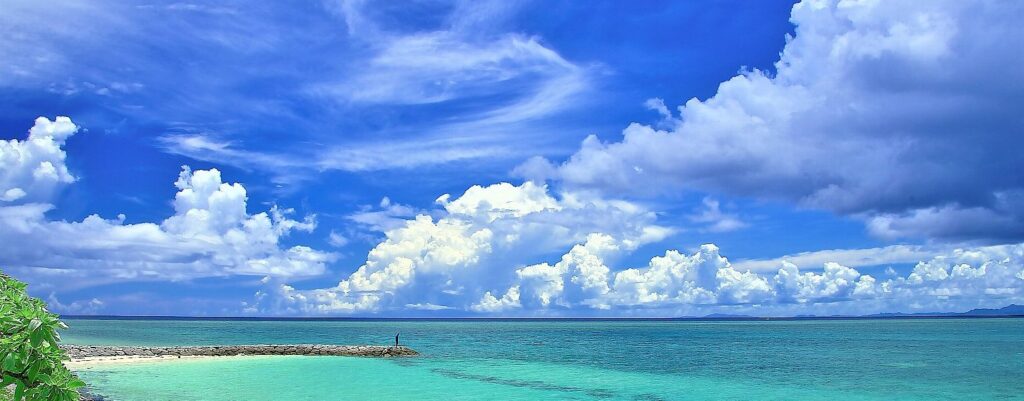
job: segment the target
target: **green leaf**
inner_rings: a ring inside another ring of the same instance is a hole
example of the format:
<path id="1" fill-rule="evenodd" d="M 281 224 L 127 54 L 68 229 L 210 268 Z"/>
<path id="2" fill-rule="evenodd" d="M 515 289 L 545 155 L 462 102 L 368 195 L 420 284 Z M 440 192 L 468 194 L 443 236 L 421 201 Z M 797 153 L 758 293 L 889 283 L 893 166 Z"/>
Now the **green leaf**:
<path id="1" fill-rule="evenodd" d="M 65 391 L 64 392 L 64 396 L 63 401 L 76 401 L 79 399 L 79 395 L 77 391 L 71 390 L 67 390 Z"/>
<path id="2" fill-rule="evenodd" d="M 38 362 L 32 365 L 29 369 L 27 375 L 29 379 L 30 382 L 36 382 L 36 377 L 38 374 L 40 370 L 42 364 Z"/>
<path id="3" fill-rule="evenodd" d="M 16 364 L 17 364 L 15 356 L 12 352 L 6 356 L 3 361 L 2 366 L 5 371 L 11 372 L 15 372 Z"/>
<path id="4" fill-rule="evenodd" d="M 38 330 L 31 332 L 30 339 L 31 345 L 34 347 L 39 347 L 43 340 L 44 332 L 39 330 Z"/>
<path id="5" fill-rule="evenodd" d="M 66 353 L 58 346 L 59 339 L 56 330 L 68 327 L 60 321 L 58 316 L 48 311 L 44 302 L 27 295 L 24 284 L 0 272 L 0 337 L 0 388 L 15 384 L 16 400 L 23 401 L 64 400 L 77 401 L 78 397 L 76 390 L 85 385 L 60 362 L 67 359 Z"/>

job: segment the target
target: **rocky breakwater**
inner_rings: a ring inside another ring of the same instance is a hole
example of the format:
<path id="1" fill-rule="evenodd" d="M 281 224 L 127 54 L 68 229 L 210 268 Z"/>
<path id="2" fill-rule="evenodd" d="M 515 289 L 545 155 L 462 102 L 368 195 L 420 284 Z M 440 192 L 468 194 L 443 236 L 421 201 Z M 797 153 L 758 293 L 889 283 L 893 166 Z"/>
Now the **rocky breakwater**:
<path id="1" fill-rule="evenodd" d="M 242 345 L 220 346 L 186 346 L 164 347 L 132 346 L 105 346 L 61 345 L 71 359 L 76 359 L 94 357 L 111 357 L 128 356 L 143 357 L 176 356 L 180 357 L 191 356 L 227 356 L 250 355 L 285 355 L 330 356 L 379 357 L 402 357 L 419 355 L 417 351 L 405 346 L 382 346 L 362 345 L 358 346 L 340 345 L 318 345 L 300 344 L 298 345 Z"/>

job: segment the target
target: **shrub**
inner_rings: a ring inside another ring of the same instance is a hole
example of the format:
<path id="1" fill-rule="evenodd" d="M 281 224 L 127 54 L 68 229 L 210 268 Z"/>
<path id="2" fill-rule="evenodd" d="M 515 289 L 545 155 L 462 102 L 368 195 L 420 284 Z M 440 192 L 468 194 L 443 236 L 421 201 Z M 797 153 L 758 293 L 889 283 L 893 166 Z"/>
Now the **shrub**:
<path id="1" fill-rule="evenodd" d="M 14 384 L 13 401 L 76 401 L 80 398 L 77 389 L 85 385 L 63 365 L 63 360 L 68 359 L 58 345 L 60 338 L 56 330 L 68 328 L 65 324 L 59 320 L 58 316 L 48 311 L 43 301 L 28 296 L 25 284 L 7 276 L 0 272 L 0 389 Z"/>

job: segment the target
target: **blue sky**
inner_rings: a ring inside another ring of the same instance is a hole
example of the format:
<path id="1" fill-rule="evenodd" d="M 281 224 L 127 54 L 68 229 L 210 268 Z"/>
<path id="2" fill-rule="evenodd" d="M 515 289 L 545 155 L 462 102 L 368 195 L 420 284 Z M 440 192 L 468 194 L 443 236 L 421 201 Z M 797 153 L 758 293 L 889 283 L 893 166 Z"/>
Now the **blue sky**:
<path id="1" fill-rule="evenodd" d="M 1021 39 L 1021 6 L 1012 3 L 794 2 L 380 2 L 123 2 L 112 4 L 66 1 L 47 6 L 15 0 L 0 17 L 0 168 L 0 239 L 11 245 L 0 264 L 61 312 L 89 314 L 447 316 L 669 316 L 733 313 L 768 315 L 957 310 L 1019 302 L 1024 296 L 1024 175 L 1020 166 L 1022 80 L 1019 55 L 1003 45 Z"/>

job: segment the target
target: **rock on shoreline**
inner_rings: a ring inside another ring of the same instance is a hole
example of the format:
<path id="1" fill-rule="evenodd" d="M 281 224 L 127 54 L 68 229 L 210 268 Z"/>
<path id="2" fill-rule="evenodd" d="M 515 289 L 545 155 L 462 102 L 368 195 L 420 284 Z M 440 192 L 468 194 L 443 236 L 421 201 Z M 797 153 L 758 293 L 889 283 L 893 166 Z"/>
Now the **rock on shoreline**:
<path id="1" fill-rule="evenodd" d="M 358 346 L 340 345 L 316 345 L 308 344 L 286 345 L 243 345 L 221 346 L 184 346 L 162 347 L 136 346 L 104 346 L 70 345 L 65 344 L 60 347 L 65 350 L 68 356 L 73 359 L 94 357 L 137 356 L 211 356 L 264 355 L 346 356 L 365 357 L 396 357 L 415 356 L 419 353 L 407 346 L 382 346 L 362 345 Z"/>

